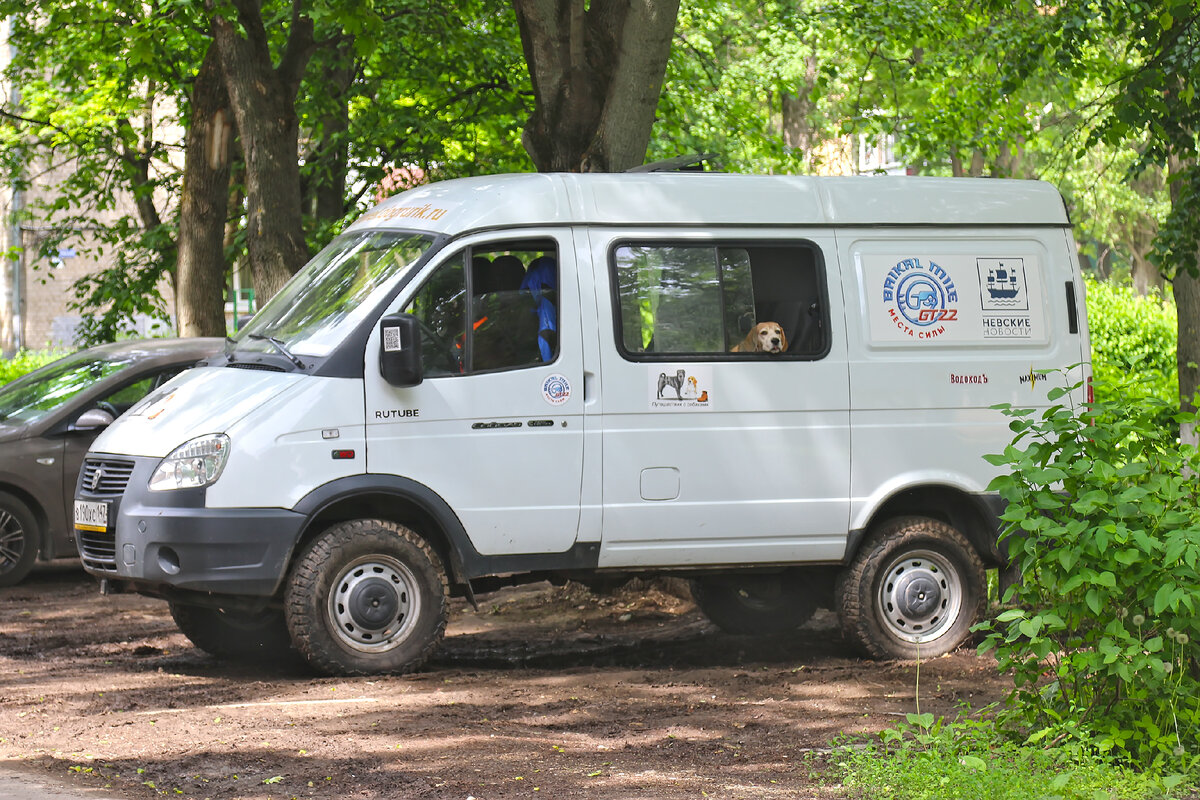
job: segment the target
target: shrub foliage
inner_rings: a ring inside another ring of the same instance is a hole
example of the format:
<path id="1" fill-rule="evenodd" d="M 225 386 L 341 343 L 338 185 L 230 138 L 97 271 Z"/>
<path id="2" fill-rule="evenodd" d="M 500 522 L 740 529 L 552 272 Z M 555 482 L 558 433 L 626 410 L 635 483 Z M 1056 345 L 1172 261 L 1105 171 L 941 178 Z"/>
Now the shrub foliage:
<path id="1" fill-rule="evenodd" d="M 988 631 L 980 651 L 994 650 L 1003 669 L 1013 669 L 1015 684 L 1009 711 L 1037 737 L 1068 729 L 1085 731 L 1128 760 L 1145 765 L 1170 762 L 1174 768 L 1190 772 L 1200 745 L 1200 618 L 1200 512 L 1195 501 L 1200 462 L 1195 449 L 1181 445 L 1161 420 L 1164 414 L 1176 422 L 1188 421 L 1140 382 L 1101 385 L 1095 405 L 1081 411 L 1059 403 L 1039 414 L 1029 410 L 1003 406 L 1016 436 L 1012 444 L 989 461 L 1010 471 L 991 484 L 1009 503 L 1004 519 L 1011 554 L 1019 562 L 1023 577 L 1004 599 L 1014 605 L 980 627 Z M 1050 394 L 1053 402 L 1072 395 L 1057 389 Z"/>
<path id="2" fill-rule="evenodd" d="M 1089 332 L 1091 340 L 1093 371 L 1100 384 L 1111 387 L 1124 376 L 1137 374 L 1152 395 L 1178 408 L 1178 380 L 1176 360 L 1177 328 L 1177 314 L 1174 304 L 1157 293 L 1140 297 L 1131 287 L 1089 280 L 1086 287 Z"/>
<path id="3" fill-rule="evenodd" d="M 0 359 L 0 386 L 5 384 L 29 372 L 64 356 L 67 353 L 55 351 L 34 351 L 24 350 L 18 352 L 14 357 L 7 359 Z"/>

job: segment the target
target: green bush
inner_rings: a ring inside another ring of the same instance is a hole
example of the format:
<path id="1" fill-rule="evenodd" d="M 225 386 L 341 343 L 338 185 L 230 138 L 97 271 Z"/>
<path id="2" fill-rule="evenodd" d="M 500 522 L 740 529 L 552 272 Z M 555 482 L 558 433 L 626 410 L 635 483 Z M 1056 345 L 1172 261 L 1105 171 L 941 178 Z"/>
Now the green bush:
<path id="1" fill-rule="evenodd" d="M 1099 383 L 1112 386 L 1124 376 L 1135 376 L 1149 387 L 1151 395 L 1164 401 L 1174 408 L 1178 408 L 1178 380 L 1176 360 L 1177 318 L 1174 303 L 1158 295 L 1140 296 L 1131 288 L 1088 279 L 1086 287 L 1088 315 L 1094 374 Z"/>
<path id="2" fill-rule="evenodd" d="M 1012 553 L 1022 569 L 1022 581 L 1010 589 L 1005 600 L 1016 605 L 979 627 L 989 632 L 980 650 L 995 650 L 1001 668 L 1014 671 L 1013 718 L 1041 736 L 1064 727 L 1086 731 L 1132 764 L 1169 766 L 1182 772 L 1195 769 L 1200 749 L 1200 512 L 1195 501 L 1200 462 L 1195 449 L 1183 445 L 1159 422 L 1165 414 L 1176 423 L 1189 421 L 1136 379 L 1101 386 L 1094 406 L 1082 411 L 1058 404 L 1040 414 L 1005 406 L 1016 438 L 1003 454 L 987 458 L 1008 471 L 990 485 L 1009 502 L 1003 518 Z M 1063 390 L 1053 390 L 1051 401 L 1067 396 Z"/>
<path id="3" fill-rule="evenodd" d="M 66 353 L 59 351 L 37 351 L 21 350 L 13 358 L 0 360 L 0 385 L 3 385 L 29 372 L 66 355 Z"/>
<path id="4" fill-rule="evenodd" d="M 852 796 L 880 800 L 1030 800 L 1037 798 L 1072 800 L 1159 798 L 1191 789 L 1184 776 L 1140 773 L 1118 763 L 1086 739 L 1072 738 L 1051 748 L 1019 743 L 1000 735 L 991 720 L 964 718 L 949 724 L 928 714 L 910 714 L 906 721 L 884 731 L 877 742 L 853 742 L 847 748 L 835 750 L 833 774 Z"/>

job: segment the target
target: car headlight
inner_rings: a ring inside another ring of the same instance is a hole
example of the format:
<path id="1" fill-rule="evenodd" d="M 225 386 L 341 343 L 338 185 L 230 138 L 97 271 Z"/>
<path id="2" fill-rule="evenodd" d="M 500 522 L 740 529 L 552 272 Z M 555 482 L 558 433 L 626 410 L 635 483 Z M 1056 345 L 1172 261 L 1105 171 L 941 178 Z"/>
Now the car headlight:
<path id="1" fill-rule="evenodd" d="M 174 450 L 162 460 L 150 478 L 148 489 L 155 491 L 205 487 L 215 482 L 220 475 L 227 459 L 230 443 L 226 434 L 211 434 L 192 439 Z"/>

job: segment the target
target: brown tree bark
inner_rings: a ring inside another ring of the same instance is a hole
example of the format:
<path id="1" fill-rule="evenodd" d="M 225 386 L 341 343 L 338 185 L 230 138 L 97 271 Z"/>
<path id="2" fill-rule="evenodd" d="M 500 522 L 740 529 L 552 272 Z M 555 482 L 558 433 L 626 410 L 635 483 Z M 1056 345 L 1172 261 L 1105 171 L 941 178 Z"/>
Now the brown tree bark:
<path id="1" fill-rule="evenodd" d="M 303 15 L 301 0 L 294 1 L 287 41 L 278 66 L 273 63 L 259 0 L 232 0 L 237 13 L 237 23 L 218 14 L 213 15 L 213 30 L 245 160 L 247 205 L 247 249 L 256 296 L 261 304 L 275 294 L 309 257 L 304 238 L 298 155 L 299 123 L 294 104 L 303 73 L 314 49 L 313 22 Z"/>
<path id="2" fill-rule="evenodd" d="M 679 7 L 677 0 L 513 0 L 524 51 L 534 90 L 535 107 L 522 135 L 523 144 L 539 171 L 616 172 L 644 163 Z"/>
<path id="3" fill-rule="evenodd" d="M 223 241 L 228 207 L 231 141 L 233 136 L 232 116 L 216 47 L 212 43 L 203 61 L 191 92 L 191 121 L 187 132 L 180 212 L 176 290 L 176 312 L 180 336 L 224 336 L 226 332 L 224 313 L 224 285 L 225 265 Z"/>
<path id="4" fill-rule="evenodd" d="M 815 106 L 812 95 L 817 75 L 817 59 L 813 56 L 808 56 L 805 62 L 805 75 L 794 93 L 786 93 L 781 96 L 781 120 L 783 140 L 786 148 L 800 151 L 807 171 L 811 173 L 816 172 L 819 165 L 815 152 L 818 141 L 818 134 L 812 123 Z"/>
<path id="5" fill-rule="evenodd" d="M 1172 284 L 1177 313 L 1177 365 L 1181 410 L 1188 412 L 1196 411 L 1195 398 L 1200 386 L 1200 271 L 1200 252 L 1194 256 L 1190 269 L 1177 269 Z M 1169 172 L 1173 175 L 1180 174 L 1181 180 L 1170 181 L 1170 193 L 1173 206 L 1180 201 L 1182 175 L 1188 168 L 1197 169 L 1197 165 L 1172 156 L 1170 160 Z M 1194 424 L 1183 424 L 1181 428 L 1181 439 L 1185 444 L 1200 445 L 1200 436 Z"/>

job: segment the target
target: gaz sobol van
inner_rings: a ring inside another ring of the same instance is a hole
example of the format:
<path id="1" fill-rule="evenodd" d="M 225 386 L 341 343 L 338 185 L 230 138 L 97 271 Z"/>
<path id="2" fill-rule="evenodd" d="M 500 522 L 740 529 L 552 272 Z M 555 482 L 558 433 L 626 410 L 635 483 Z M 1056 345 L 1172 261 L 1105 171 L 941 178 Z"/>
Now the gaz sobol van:
<path id="1" fill-rule="evenodd" d="M 1046 406 L 1046 390 L 1085 381 L 1089 345 L 1077 257 L 1062 198 L 1041 182 L 922 178 L 813 178 L 653 172 L 630 174 L 525 174 L 445 181 L 404 192 L 367 212 L 312 260 L 219 354 L 156 390 L 96 439 L 78 483 L 75 516 L 82 561 L 107 592 L 134 592 L 166 600 L 179 627 L 196 645 L 220 657 L 260 659 L 294 646 L 317 670 L 335 674 L 400 673 L 421 666 L 443 638 L 449 601 L 535 580 L 595 582 L 663 574 L 688 578 L 699 607 L 721 628 L 739 634 L 786 633 L 822 606 L 836 610 L 846 639 L 877 658 L 929 657 L 959 646 L 984 605 L 986 568 L 1006 564 L 997 540 L 1001 499 L 985 490 L 996 471 L 982 455 L 1003 450 L 1011 435 L 995 403 Z"/>

